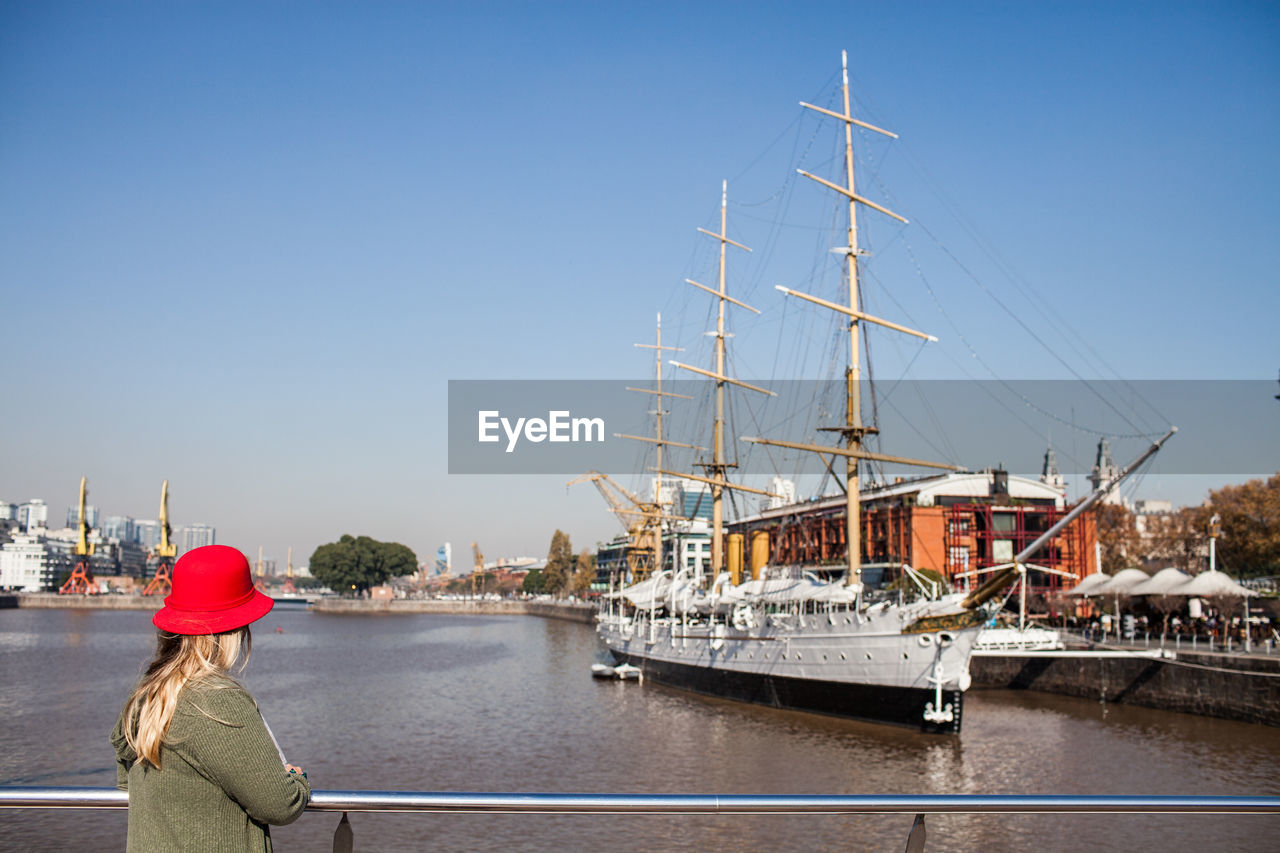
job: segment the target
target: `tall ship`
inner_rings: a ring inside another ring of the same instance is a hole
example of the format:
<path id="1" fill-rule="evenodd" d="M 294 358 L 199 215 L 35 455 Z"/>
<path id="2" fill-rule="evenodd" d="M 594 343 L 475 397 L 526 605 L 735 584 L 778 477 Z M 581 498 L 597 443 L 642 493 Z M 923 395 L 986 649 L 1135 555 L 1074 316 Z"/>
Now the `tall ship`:
<path id="1" fill-rule="evenodd" d="M 847 200 L 847 243 L 833 251 L 842 254 L 846 300 L 840 303 L 780 286 L 782 293 L 843 316 L 848 322 L 842 425 L 825 429 L 838 437 L 834 444 L 805 443 L 765 437 L 743 437 L 743 441 L 821 455 L 833 474 L 835 460 L 844 459 L 844 565 L 815 572 L 796 566 L 769 565 L 767 533 L 726 545 L 723 498 L 730 489 L 767 495 L 766 491 L 731 482 L 726 447 L 725 394 L 729 386 L 751 394 L 770 394 L 770 390 L 735 379 L 727 373 L 725 315 L 727 306 L 757 311 L 726 292 L 725 252 L 751 249 L 727 237 L 726 192 L 722 189 L 719 233 L 698 229 L 719 243 L 719 287 L 688 281 L 717 299 L 714 364 L 708 369 L 672 360 L 671 364 L 715 383 L 715 416 L 709 458 L 700 475 L 663 469 L 661 450 L 670 443 L 662 434 L 662 398 L 673 395 L 661 390 L 661 325 L 658 340 L 658 411 L 657 443 L 657 475 L 690 479 L 710 488 L 711 572 L 690 572 L 675 561 L 666 569 L 661 554 L 665 516 L 660 500 L 636 504 L 634 530 L 646 546 L 647 577 L 604 596 L 596 630 L 617 663 L 640 669 L 640 678 L 709 695 L 771 706 L 902 725 L 930 732 L 959 733 L 963 718 L 963 696 L 970 685 L 969 662 L 980 633 L 1004 602 L 1005 594 L 1029 567 L 1026 561 L 1148 459 L 1177 430 L 1171 429 L 1121 472 L 1102 485 L 973 590 L 951 593 L 905 563 L 900 570 L 916 596 L 873 596 L 863 582 L 859 463 L 874 462 L 958 470 L 952 465 L 873 452 L 864 443 L 877 430 L 863 421 L 860 330 L 864 322 L 927 340 L 931 335 L 864 312 L 859 293 L 858 211 L 861 206 L 906 223 L 900 215 L 860 195 L 854 180 L 853 128 L 895 136 L 852 116 L 846 54 L 842 79 L 843 113 L 802 102 L 802 106 L 844 124 L 844 182 L 836 183 L 800 169 L 798 173 Z"/>

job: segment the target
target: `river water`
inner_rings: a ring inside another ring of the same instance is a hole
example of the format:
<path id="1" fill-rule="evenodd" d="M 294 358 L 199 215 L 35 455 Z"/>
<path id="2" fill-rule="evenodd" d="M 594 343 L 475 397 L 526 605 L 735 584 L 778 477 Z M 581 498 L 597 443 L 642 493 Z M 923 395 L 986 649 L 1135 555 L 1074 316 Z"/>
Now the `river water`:
<path id="1" fill-rule="evenodd" d="M 1280 795 L 1280 729 L 1027 692 L 971 691 L 966 699 L 964 732 L 950 737 L 711 700 L 648 684 L 594 681 L 588 666 L 602 655 L 591 626 L 532 617 L 413 615 L 329 615 L 277 608 L 256 626 L 253 656 L 244 676 L 291 762 L 303 766 L 318 789 L 478 791 L 881 794 L 1171 794 Z M 107 737 L 130 686 L 154 647 L 150 613 L 136 611 L 0 610 L 0 785 L 114 785 L 114 763 Z M 356 814 L 352 818 L 357 850 L 524 851 L 623 850 L 903 850 L 910 817 L 702 816 L 645 817 Z M 1145 849 L 1215 851 L 1276 850 L 1280 820 L 1271 817 L 1185 816 L 930 816 L 928 851 Z M 125 812 L 0 811 L 0 835 L 6 850 L 124 849 Z M 272 829 L 277 851 L 329 851 L 337 815 L 305 814 L 292 826 Z"/>

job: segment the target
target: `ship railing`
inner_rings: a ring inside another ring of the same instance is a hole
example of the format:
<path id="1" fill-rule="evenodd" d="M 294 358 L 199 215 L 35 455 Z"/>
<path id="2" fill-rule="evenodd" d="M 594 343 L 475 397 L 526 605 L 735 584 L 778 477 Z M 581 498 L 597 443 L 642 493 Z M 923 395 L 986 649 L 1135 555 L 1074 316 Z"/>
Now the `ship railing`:
<path id="1" fill-rule="evenodd" d="M 1169 632 L 1162 635 L 1158 626 L 1150 630 L 1137 630 L 1130 635 L 1117 637 L 1114 629 L 1105 635 L 1099 632 L 1075 632 L 1056 629 L 1063 638 L 1077 644 L 1090 644 L 1095 647 L 1119 649 L 1162 649 L 1170 651 L 1202 652 L 1237 655 L 1244 654 L 1271 656 L 1280 654 L 1280 632 L 1275 632 L 1273 636 L 1254 636 L 1247 645 L 1240 637 L 1231 635 L 1219 636 L 1202 631 L 1192 632 Z"/>
<path id="2" fill-rule="evenodd" d="M 334 837 L 334 852 L 355 849 L 349 813 L 413 813 L 676 815 L 851 815 L 890 814 L 914 816 L 907 843 L 908 852 L 925 850 L 925 815 L 978 814 L 1107 814 L 1280 815 L 1280 796 L 1003 795 L 825 795 L 525 793 L 314 790 L 307 811 L 343 813 Z M 0 809 L 127 809 L 128 792 L 104 787 L 22 787 L 0 787 Z"/>

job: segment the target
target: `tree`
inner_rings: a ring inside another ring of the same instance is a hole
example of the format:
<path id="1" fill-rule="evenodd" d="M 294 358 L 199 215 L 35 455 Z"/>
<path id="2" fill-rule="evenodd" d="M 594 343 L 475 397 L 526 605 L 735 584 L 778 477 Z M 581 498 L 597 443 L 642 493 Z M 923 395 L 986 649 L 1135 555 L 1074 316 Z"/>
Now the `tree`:
<path id="1" fill-rule="evenodd" d="M 596 571 L 596 562 L 595 555 L 591 554 L 589 550 L 585 548 L 577 555 L 576 566 L 570 586 L 573 594 L 581 598 L 588 592 L 595 579 Z"/>
<path id="2" fill-rule="evenodd" d="M 569 536 L 562 531 L 558 529 L 553 534 L 547 558 L 547 564 L 543 572 L 544 590 L 554 595 L 560 595 L 569 583 L 574 566 L 574 557 Z"/>
<path id="3" fill-rule="evenodd" d="M 380 542 L 366 536 L 354 537 L 344 534 L 338 542 L 319 546 L 310 558 L 311 573 L 331 589 L 344 595 L 359 594 L 392 578 L 411 574 L 417 570 L 417 558 L 412 550 L 401 544 Z"/>
<path id="4" fill-rule="evenodd" d="M 1260 479 L 1252 480 L 1240 485 L 1228 486 L 1210 492 L 1210 509 L 1221 517 L 1221 534 L 1216 546 L 1219 559 L 1234 574 L 1244 577 L 1263 576 L 1276 573 L 1280 568 L 1280 472 L 1266 480 Z"/>
<path id="5" fill-rule="evenodd" d="M 541 594 L 544 590 L 544 578 L 543 571 L 538 569 L 531 569 L 525 577 L 521 587 L 521 591 L 528 594 L 536 595 Z"/>
<path id="6" fill-rule="evenodd" d="M 1147 520 L 1148 532 L 1151 540 L 1150 557 L 1164 561 L 1186 573 L 1197 573 L 1205 564 L 1207 549 L 1207 527 L 1210 511 L 1204 506 L 1183 507 L 1172 513 L 1161 516 L 1152 516 Z"/>
<path id="7" fill-rule="evenodd" d="M 1101 504 L 1094 509 L 1098 531 L 1098 539 L 1102 547 L 1102 567 L 1105 572 L 1112 573 L 1135 564 L 1141 558 L 1142 544 L 1132 513 L 1121 505 Z"/>
<path id="8" fill-rule="evenodd" d="M 1168 635 L 1168 624 L 1172 614 L 1179 611 L 1186 606 L 1187 600 L 1184 596 L 1160 595 L 1155 595 L 1146 597 L 1146 602 L 1149 608 L 1154 611 L 1162 617 L 1162 627 L 1161 634 L 1162 638 Z"/>

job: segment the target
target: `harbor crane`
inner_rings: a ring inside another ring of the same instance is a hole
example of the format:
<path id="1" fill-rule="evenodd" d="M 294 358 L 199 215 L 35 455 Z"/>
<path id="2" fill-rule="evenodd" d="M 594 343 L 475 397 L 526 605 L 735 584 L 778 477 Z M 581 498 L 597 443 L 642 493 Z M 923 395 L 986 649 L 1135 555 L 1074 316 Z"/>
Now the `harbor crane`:
<path id="1" fill-rule="evenodd" d="M 151 556 L 156 562 L 155 572 L 152 578 L 144 589 L 142 595 L 146 596 L 157 595 L 168 595 L 172 590 L 172 569 L 177 549 L 176 543 L 171 541 L 172 531 L 167 510 L 168 484 L 167 479 L 163 481 L 159 514 L 158 518 L 161 540 L 154 548 Z"/>
<path id="2" fill-rule="evenodd" d="M 91 595 L 97 593 L 97 588 L 93 581 L 90 563 L 90 558 L 95 549 L 95 544 L 89 541 L 90 530 L 86 514 L 87 490 L 87 478 L 82 476 L 79 493 L 79 535 L 74 550 L 77 560 L 71 575 L 59 590 L 59 594 L 80 594 Z"/>
<path id="3" fill-rule="evenodd" d="M 259 591 L 265 593 L 266 591 L 265 572 L 263 556 L 263 548 L 260 544 L 258 551 L 258 556 L 256 564 L 256 575 L 257 579 L 255 583 L 255 588 Z"/>
<path id="4" fill-rule="evenodd" d="M 683 519 L 684 517 L 664 514 L 659 503 L 642 500 L 606 474 L 592 470 L 568 482 L 567 488 L 586 481 L 591 481 L 620 522 L 628 537 L 627 562 L 628 568 L 635 580 L 643 580 L 655 567 L 655 557 L 661 545 L 662 521 L 668 519 Z"/>
<path id="5" fill-rule="evenodd" d="M 297 594 L 297 589 L 293 583 L 294 573 L 292 562 L 292 547 L 289 545 L 287 555 L 287 565 L 285 581 L 282 588 L 282 592 L 286 594 Z"/>
<path id="6" fill-rule="evenodd" d="M 484 585 L 484 556 L 477 543 L 473 541 L 471 545 L 473 552 L 473 570 L 472 577 L 473 597 L 477 596 L 477 584 L 482 590 Z"/>

